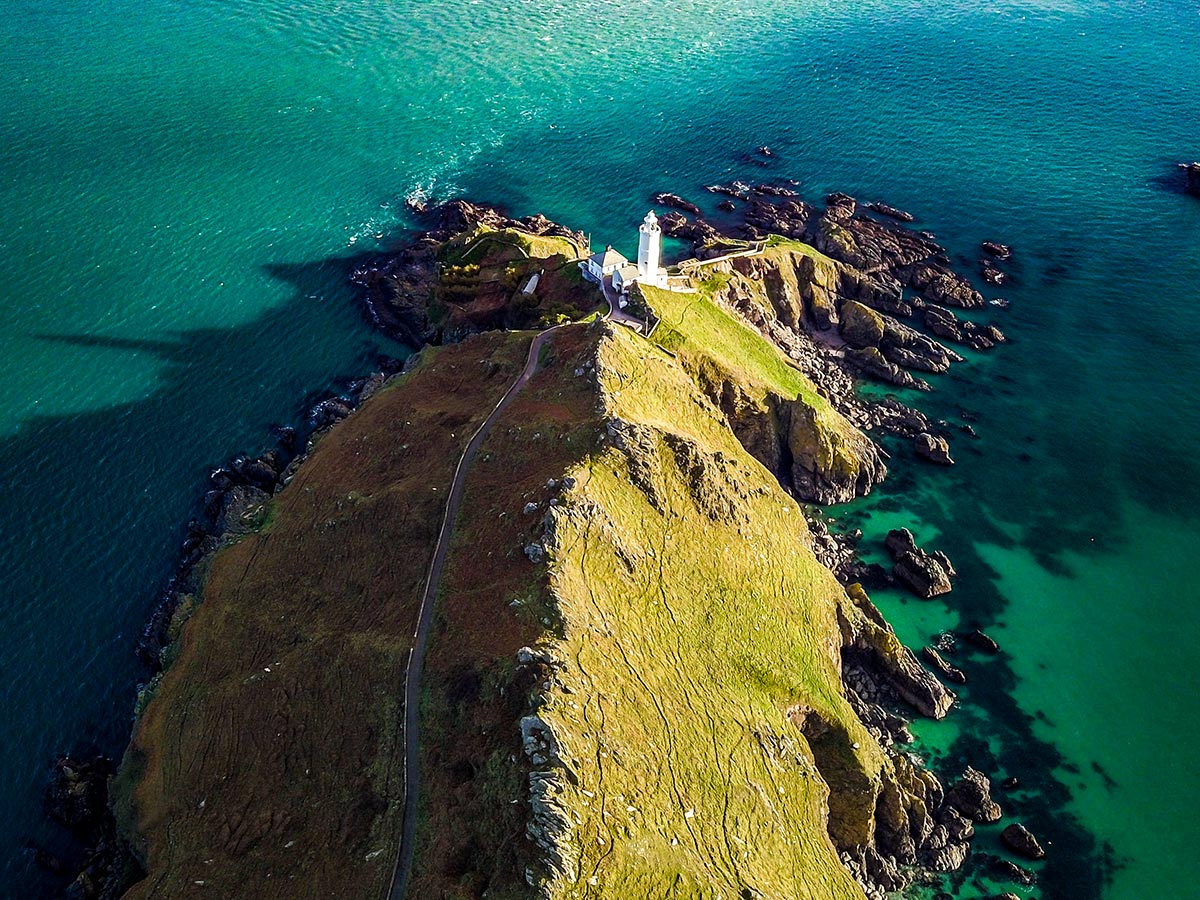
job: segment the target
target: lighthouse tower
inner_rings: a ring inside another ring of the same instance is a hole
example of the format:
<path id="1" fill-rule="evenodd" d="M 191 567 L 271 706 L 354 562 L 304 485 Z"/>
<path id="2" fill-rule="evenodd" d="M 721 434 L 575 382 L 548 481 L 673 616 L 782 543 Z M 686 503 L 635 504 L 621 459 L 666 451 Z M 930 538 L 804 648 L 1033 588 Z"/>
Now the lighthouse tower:
<path id="1" fill-rule="evenodd" d="M 655 214 L 652 209 L 645 218 L 639 229 L 638 276 L 640 282 L 652 285 L 661 285 L 664 279 L 660 265 L 661 253 L 661 229 Z"/>

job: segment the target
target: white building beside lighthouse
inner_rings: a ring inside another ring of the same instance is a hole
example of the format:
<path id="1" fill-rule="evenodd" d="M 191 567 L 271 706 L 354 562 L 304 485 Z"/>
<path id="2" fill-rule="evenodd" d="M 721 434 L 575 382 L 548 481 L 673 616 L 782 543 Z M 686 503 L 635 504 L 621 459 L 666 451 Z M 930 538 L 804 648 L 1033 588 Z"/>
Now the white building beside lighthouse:
<path id="1" fill-rule="evenodd" d="M 667 287 L 667 272 L 661 265 L 661 229 L 656 215 L 652 209 L 646 216 L 639 229 L 639 247 L 636 267 L 609 245 L 602 253 L 593 254 L 579 265 L 586 278 L 601 284 L 607 279 L 611 279 L 612 287 L 624 295 L 635 282 L 660 287 Z"/>

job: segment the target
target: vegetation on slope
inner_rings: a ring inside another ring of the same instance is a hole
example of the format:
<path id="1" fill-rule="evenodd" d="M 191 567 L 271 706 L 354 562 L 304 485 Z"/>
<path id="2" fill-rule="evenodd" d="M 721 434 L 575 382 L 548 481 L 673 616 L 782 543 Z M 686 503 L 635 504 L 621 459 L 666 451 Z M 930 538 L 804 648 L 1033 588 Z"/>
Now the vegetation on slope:
<path id="1" fill-rule="evenodd" d="M 556 774 L 547 802 L 568 833 L 547 887 L 550 896 L 754 896 L 816 898 L 860 897 L 862 892 L 842 866 L 825 827 L 828 789 L 797 724 L 814 714 L 841 734 L 841 765 L 861 772 L 864 785 L 877 778 L 884 757 L 845 701 L 840 683 L 838 610 L 845 593 L 812 555 L 802 514 L 769 472 L 747 455 L 714 407 L 675 362 L 624 332 L 611 332 L 599 346 L 597 368 L 612 437 L 608 446 L 571 471 L 578 484 L 554 514 L 549 540 L 551 588 L 564 622 L 562 638 L 550 644 L 560 665 L 537 713 L 553 732 L 560 761 L 543 768 Z"/>
<path id="2" fill-rule="evenodd" d="M 726 293 L 735 275 L 720 272 L 698 283 L 696 293 L 681 293 L 642 285 L 641 290 L 660 321 L 652 336 L 661 347 L 674 353 L 725 412 L 747 450 L 805 498 L 820 503 L 844 502 L 866 493 L 887 474 L 879 449 L 819 394 L 810 380 L 757 332 L 714 299 Z M 754 303 L 770 304 L 764 292 Z"/>
<path id="3" fill-rule="evenodd" d="M 272 500 L 269 526 L 222 551 L 214 561 L 198 608 L 183 630 L 176 657 L 138 723 L 120 775 L 119 808 L 127 833 L 136 835 L 149 876 L 129 892 L 131 898 L 189 896 L 202 886 L 215 896 L 264 897 L 378 896 L 390 877 L 398 839 L 402 754 L 400 736 L 402 681 L 419 596 L 452 471 L 467 438 L 523 366 L 527 336 L 494 334 L 435 351 L 323 438 L 290 484 Z"/>

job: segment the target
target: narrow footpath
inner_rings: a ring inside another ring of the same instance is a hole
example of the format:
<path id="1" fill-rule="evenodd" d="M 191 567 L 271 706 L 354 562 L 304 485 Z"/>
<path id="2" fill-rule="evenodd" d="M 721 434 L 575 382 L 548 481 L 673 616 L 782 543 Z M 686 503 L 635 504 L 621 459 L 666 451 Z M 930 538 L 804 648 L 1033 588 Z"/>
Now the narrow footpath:
<path id="1" fill-rule="evenodd" d="M 558 325 L 537 334 L 532 341 L 524 370 L 469 441 L 456 467 L 436 545 L 432 557 L 419 607 L 417 624 L 406 670 L 404 697 L 404 794 L 403 825 L 399 854 L 387 895 L 388 900 L 404 900 L 413 864 L 418 807 L 419 771 L 418 745 L 419 712 L 424 655 L 434 612 L 436 595 L 447 555 L 454 524 L 465 490 L 466 476 L 491 427 L 536 372 L 540 351 L 552 333 L 564 325 Z"/>

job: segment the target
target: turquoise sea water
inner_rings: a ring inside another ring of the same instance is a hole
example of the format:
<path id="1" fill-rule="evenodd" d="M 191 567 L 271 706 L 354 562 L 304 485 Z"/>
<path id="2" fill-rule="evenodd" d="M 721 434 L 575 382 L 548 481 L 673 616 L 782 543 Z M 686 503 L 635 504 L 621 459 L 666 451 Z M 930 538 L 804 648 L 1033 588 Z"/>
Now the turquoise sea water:
<path id="1" fill-rule="evenodd" d="M 700 185 L 725 178 L 792 177 L 813 200 L 835 188 L 911 209 L 957 253 L 991 237 L 1016 245 L 1021 279 L 1008 312 L 989 312 L 1014 341 L 956 370 L 922 404 L 953 422 L 962 408 L 978 414 L 980 441 L 958 440 L 953 471 L 919 467 L 898 447 L 893 480 L 878 496 L 838 514 L 877 542 L 901 522 L 952 555 L 963 576 L 947 603 L 877 597 L 909 643 L 961 624 L 984 624 L 1006 648 L 1001 660 L 968 657 L 969 701 L 949 723 L 918 726 L 921 742 L 950 767 L 968 761 L 1024 780 L 1005 805 L 1054 842 L 1037 897 L 1129 899 L 1191 896 L 1198 881 L 1200 723 L 1193 655 L 1200 542 L 1198 342 L 1200 323 L 1200 203 L 1163 187 L 1173 162 L 1200 156 L 1199 10 L 1190 2 L 858 2 L 478 2 L 14 0 L 0 23 L 0 422 L 0 713 L 0 895 L 19 897 L 52 893 L 56 883 L 34 869 L 25 841 L 59 841 L 39 817 L 40 793 L 54 755 L 86 741 L 119 753 L 139 677 L 132 650 L 210 465 L 265 445 L 268 424 L 295 418 L 309 393 L 366 368 L 384 345 L 362 325 L 344 281 L 346 258 L 384 245 L 405 226 L 404 196 L 464 194 L 551 216 L 626 248 L 654 190 L 701 196 Z M 741 157 L 763 142 L 779 153 L 766 172 Z M 956 894 L 974 898 L 984 891 L 969 880 Z"/>

